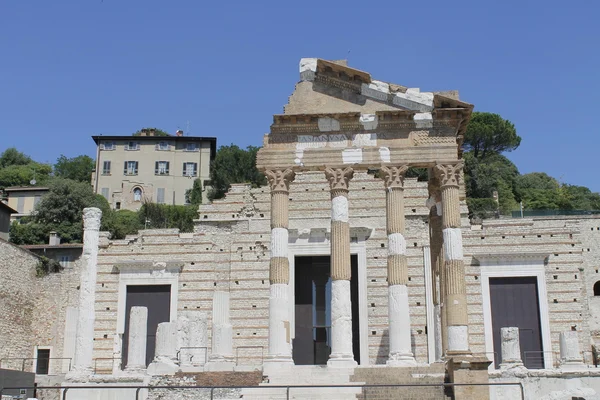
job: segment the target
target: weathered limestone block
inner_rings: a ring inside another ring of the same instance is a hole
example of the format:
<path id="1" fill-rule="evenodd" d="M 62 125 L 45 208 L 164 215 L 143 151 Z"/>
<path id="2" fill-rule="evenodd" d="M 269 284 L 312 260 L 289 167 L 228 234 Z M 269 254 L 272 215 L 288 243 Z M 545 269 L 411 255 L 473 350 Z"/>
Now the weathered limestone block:
<path id="1" fill-rule="evenodd" d="M 147 307 L 135 306 L 131 308 L 129 325 L 128 348 L 127 365 L 125 370 L 129 372 L 141 372 L 146 369 L 146 353 L 147 331 L 147 327 L 148 311 Z"/>
<path id="2" fill-rule="evenodd" d="M 151 375 L 172 375 L 178 370 L 177 361 L 178 333 L 178 326 L 177 322 L 163 322 L 158 325 L 156 336 L 155 355 L 154 359 L 148 368 L 148 373 Z"/>
<path id="3" fill-rule="evenodd" d="M 202 366 L 206 363 L 208 350 L 208 338 L 207 327 L 208 325 L 206 313 L 199 311 L 183 311 L 177 321 L 178 329 L 178 339 L 180 355 L 179 359 L 182 366 Z"/>
<path id="4" fill-rule="evenodd" d="M 512 366 L 521 366 L 523 365 L 521 357 L 519 334 L 519 327 L 505 327 L 501 329 L 501 356 L 502 362 L 501 367 L 504 368 Z"/>
<path id="5" fill-rule="evenodd" d="M 582 355 L 580 351 L 578 332 L 576 331 L 566 331 L 560 333 L 560 369 L 576 369 L 584 366 Z"/>

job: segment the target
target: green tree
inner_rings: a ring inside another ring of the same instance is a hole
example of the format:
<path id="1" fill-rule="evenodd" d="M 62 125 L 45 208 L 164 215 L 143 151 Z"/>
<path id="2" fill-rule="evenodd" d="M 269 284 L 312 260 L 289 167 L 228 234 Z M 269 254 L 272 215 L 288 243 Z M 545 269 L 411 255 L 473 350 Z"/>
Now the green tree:
<path id="1" fill-rule="evenodd" d="M 93 159 L 86 155 L 82 155 L 72 158 L 68 158 L 62 154 L 57 160 L 54 166 L 54 172 L 55 176 L 82 182 L 90 182 L 92 172 L 95 168 L 95 163 Z"/>
<path id="2" fill-rule="evenodd" d="M 518 199 L 523 203 L 524 208 L 528 209 L 543 210 L 541 209 L 556 210 L 563 208 L 564 202 L 561 197 L 560 183 L 554 178 L 544 173 L 535 172 L 519 176 L 516 181 L 516 191 Z"/>
<path id="3" fill-rule="evenodd" d="M 157 136 L 171 136 L 170 134 L 165 131 L 161 130 L 157 128 L 143 128 L 132 134 L 132 136 L 141 136 L 143 132 L 147 134 L 151 132 L 155 133 L 152 135 Z"/>
<path id="4" fill-rule="evenodd" d="M 35 179 L 37 185 L 43 185 L 48 182 L 52 168 L 49 164 L 42 164 L 34 162 L 31 162 L 25 165 L 21 164 L 10 165 L 0 169 L 0 188 L 3 188 L 13 186 L 30 186 L 30 182 Z"/>
<path id="5" fill-rule="evenodd" d="M 105 215 L 103 212 L 103 217 L 102 230 L 109 231 L 112 239 L 122 239 L 131 234 L 136 234 L 138 230 L 143 228 L 143 226 L 140 222 L 138 212 L 127 210 L 120 210 L 114 211 L 110 210 Z"/>
<path id="6" fill-rule="evenodd" d="M 202 203 L 202 186 L 201 179 L 198 178 L 194 180 L 192 189 L 186 190 L 185 194 L 186 202 L 192 205 L 198 205 Z"/>
<path id="7" fill-rule="evenodd" d="M 14 148 L 9 148 L 4 151 L 0 156 L 0 168 L 3 168 L 14 165 L 26 165 L 31 163 L 32 159 L 28 156 L 23 153 L 19 152 L 16 148 L 12 147 Z"/>
<path id="8" fill-rule="evenodd" d="M 148 229 L 159 229 L 176 228 L 183 232 L 192 232 L 194 227 L 194 221 L 198 216 L 196 207 L 192 205 L 187 206 L 171 205 L 158 204 L 149 202 L 142 205 L 138 213 L 140 225 Z"/>
<path id="9" fill-rule="evenodd" d="M 254 187 L 259 187 L 266 184 L 266 177 L 256 169 L 256 157 L 259 147 L 249 146 L 244 150 L 233 144 L 228 146 L 221 146 L 216 153 L 215 158 L 211 165 L 211 188 L 208 194 L 210 200 L 222 198 L 233 183 L 250 183 Z"/>
<path id="10" fill-rule="evenodd" d="M 463 146 L 466 151 L 472 151 L 475 158 L 484 158 L 491 153 L 499 154 L 503 152 L 508 152 L 514 150 L 520 145 L 521 137 L 517 135 L 514 125 L 509 121 L 504 119 L 497 114 L 482 112 L 474 112 L 472 116 L 466 131 Z"/>

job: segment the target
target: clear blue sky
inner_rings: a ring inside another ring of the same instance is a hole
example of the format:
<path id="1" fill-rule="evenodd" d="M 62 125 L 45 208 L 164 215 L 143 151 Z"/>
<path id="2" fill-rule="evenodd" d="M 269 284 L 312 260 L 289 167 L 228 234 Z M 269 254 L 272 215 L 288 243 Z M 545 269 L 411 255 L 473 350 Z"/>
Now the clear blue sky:
<path id="1" fill-rule="evenodd" d="M 495 112 L 512 121 L 523 139 L 521 147 L 509 155 L 522 173 L 542 171 L 571 184 L 583 185 L 600 192 L 597 168 L 599 146 L 596 97 L 600 90 L 600 4 L 592 1 L 441 1 L 417 2 L 297 1 L 99 0 L 0 0 L 0 150 L 14 146 L 40 161 L 53 163 L 60 154 L 70 157 L 82 154 L 96 156 L 91 134 L 129 134 L 144 126 L 154 126 L 173 132 L 179 127 L 199 136 L 216 136 L 219 144 L 260 145 L 274 114 L 281 112 L 299 77 L 298 62 L 301 57 L 348 58 L 351 66 L 370 72 L 374 78 L 426 90 L 459 89 L 463 100 L 475 104 L 476 110 Z"/>

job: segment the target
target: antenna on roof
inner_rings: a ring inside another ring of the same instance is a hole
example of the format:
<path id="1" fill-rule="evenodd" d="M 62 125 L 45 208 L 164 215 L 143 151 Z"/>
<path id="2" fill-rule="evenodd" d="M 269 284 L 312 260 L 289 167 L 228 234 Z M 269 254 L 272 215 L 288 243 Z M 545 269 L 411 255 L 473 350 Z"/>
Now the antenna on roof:
<path id="1" fill-rule="evenodd" d="M 187 120 L 186 131 L 189 136 L 191 134 L 190 129 L 190 122 L 191 121 Z"/>

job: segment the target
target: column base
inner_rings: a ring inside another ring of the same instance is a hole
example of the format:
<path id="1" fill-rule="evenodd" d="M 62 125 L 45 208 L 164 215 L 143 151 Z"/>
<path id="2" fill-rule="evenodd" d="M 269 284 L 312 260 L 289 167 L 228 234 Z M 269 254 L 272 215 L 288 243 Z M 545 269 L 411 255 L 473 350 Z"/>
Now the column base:
<path id="1" fill-rule="evenodd" d="M 418 365 L 416 361 L 412 354 L 390 354 L 390 355 L 386 363 L 387 366 L 394 367 L 410 367 Z"/>
<path id="2" fill-rule="evenodd" d="M 221 357 L 217 358 L 210 359 L 204 366 L 205 371 L 233 371 L 235 366 L 235 362 L 231 358 L 227 357 Z"/>
<path id="3" fill-rule="evenodd" d="M 332 354 L 329 359 L 327 363 L 327 367 L 338 368 L 354 368 L 358 366 L 358 365 L 354 358 L 352 354 L 346 355 L 348 354 L 342 354 L 336 355 Z"/>
<path id="4" fill-rule="evenodd" d="M 65 375 L 65 380 L 71 382 L 88 382 L 93 374 L 93 370 L 90 368 L 79 368 L 81 369 L 74 368 Z"/>
<path id="5" fill-rule="evenodd" d="M 559 365 L 559 370 L 566 371 L 576 371 L 581 370 L 588 369 L 588 366 L 586 365 L 581 361 L 566 361 L 568 362 L 564 362 Z"/>

